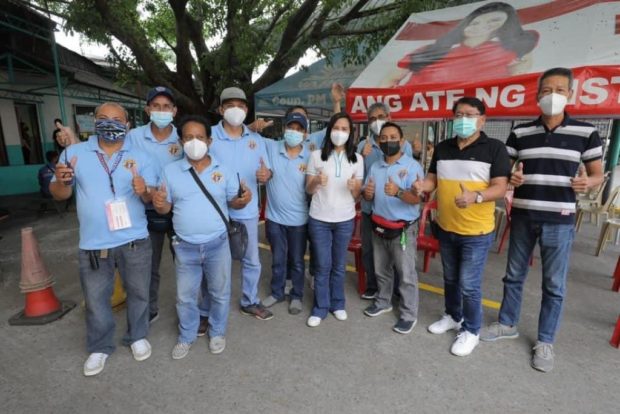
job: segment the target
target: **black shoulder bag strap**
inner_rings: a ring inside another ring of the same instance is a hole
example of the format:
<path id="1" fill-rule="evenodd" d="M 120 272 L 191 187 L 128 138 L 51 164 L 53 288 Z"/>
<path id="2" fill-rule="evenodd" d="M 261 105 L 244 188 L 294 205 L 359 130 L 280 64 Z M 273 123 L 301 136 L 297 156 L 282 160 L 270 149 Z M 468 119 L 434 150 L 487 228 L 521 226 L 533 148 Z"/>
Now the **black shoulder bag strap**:
<path id="1" fill-rule="evenodd" d="M 195 181 L 209 201 L 210 201 L 218 213 L 225 224 L 228 232 L 230 230 L 230 225 L 228 219 L 226 218 L 218 204 L 212 196 L 205 187 L 201 180 L 200 180 L 193 167 L 190 168 L 190 172 Z"/>

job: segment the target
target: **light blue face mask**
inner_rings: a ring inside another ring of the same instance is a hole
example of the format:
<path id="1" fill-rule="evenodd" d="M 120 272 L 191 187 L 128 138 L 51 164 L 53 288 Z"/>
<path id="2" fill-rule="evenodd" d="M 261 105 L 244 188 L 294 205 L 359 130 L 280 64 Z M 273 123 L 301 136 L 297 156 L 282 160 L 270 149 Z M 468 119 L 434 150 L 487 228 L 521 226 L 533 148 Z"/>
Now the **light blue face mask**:
<path id="1" fill-rule="evenodd" d="M 167 127 L 173 120 L 173 116 L 172 112 L 154 111 L 150 111 L 150 120 L 155 124 L 157 128 L 162 129 Z"/>
<path id="2" fill-rule="evenodd" d="M 286 129 L 284 133 L 284 139 L 287 145 L 292 148 L 297 146 L 302 142 L 304 138 L 304 134 L 301 132 L 289 129 Z"/>
<path id="3" fill-rule="evenodd" d="M 464 139 L 471 137 L 475 133 L 477 129 L 477 118 L 462 117 L 454 120 L 453 123 L 453 131 L 459 138 Z"/>

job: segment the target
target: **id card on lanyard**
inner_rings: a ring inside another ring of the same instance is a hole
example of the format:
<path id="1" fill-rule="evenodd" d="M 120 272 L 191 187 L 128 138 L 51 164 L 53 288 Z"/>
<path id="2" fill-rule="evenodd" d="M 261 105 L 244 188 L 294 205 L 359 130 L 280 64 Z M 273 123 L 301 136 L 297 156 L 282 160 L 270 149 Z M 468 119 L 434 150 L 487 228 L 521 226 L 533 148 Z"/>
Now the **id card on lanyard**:
<path id="1" fill-rule="evenodd" d="M 106 202 L 105 204 L 105 208 L 108 225 L 110 231 L 116 231 L 131 227 L 131 221 L 126 201 L 124 199 L 116 197 L 116 193 L 114 185 L 113 175 L 120 163 L 123 156 L 122 152 L 119 152 L 114 162 L 111 171 L 104 157 L 101 153 L 97 152 L 97 156 L 109 179 L 110 189 L 114 197 L 113 199 Z"/>

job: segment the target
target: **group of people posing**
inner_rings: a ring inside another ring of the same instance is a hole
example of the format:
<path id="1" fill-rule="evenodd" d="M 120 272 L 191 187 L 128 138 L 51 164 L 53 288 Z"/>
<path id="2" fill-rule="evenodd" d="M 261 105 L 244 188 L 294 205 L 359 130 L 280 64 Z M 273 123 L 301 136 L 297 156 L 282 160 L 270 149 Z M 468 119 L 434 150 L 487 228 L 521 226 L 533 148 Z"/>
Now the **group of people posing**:
<path id="1" fill-rule="evenodd" d="M 179 333 L 171 358 L 182 359 L 199 337 L 208 333 L 211 353 L 224 352 L 231 293 L 231 252 L 228 235 L 233 221 L 247 230 L 247 246 L 241 258 L 241 312 L 264 321 L 274 317 L 269 308 L 285 299 L 286 279 L 292 280 L 287 311 L 294 316 L 303 312 L 305 253 L 310 242 L 310 272 L 314 281 L 314 300 L 306 325 L 315 329 L 331 313 L 339 322 L 347 319 L 344 286 L 347 251 L 360 201 L 363 263 L 367 273 L 367 289 L 361 298 L 373 301 L 363 312 L 369 318 L 393 312 L 392 303 L 399 303 L 393 332 L 410 334 L 418 320 L 418 278 L 416 270 L 416 243 L 421 203 L 435 196 L 437 204 L 437 225 L 445 288 L 445 314 L 427 330 L 434 334 L 457 332 L 450 352 L 460 357 L 470 354 L 481 340 L 516 338 L 523 287 L 532 250 L 539 242 L 544 272 L 538 340 L 533 350 L 532 367 L 545 372 L 553 368 L 553 344 L 561 316 L 570 251 L 574 235 L 575 195 L 602 182 L 601 141 L 594 126 L 572 119 L 563 109 L 572 93 L 572 72 L 558 67 L 542 74 L 537 97 L 542 113 L 538 120 L 516 126 L 505 144 L 484 134 L 486 106 L 475 97 L 463 97 L 454 104 L 453 137 L 436 145 L 427 175 L 416 160 L 399 124 L 391 122 L 388 108 L 379 102 L 368 109 L 369 134 L 356 144 L 352 119 L 344 112 L 335 112 L 326 129 L 310 135 L 308 114 L 302 106 L 289 107 L 284 119 L 282 140 L 264 139 L 257 131 L 261 125 L 244 125 L 249 105 L 244 91 L 232 86 L 221 91 L 219 111 L 223 118 L 215 127 L 199 115 L 184 116 L 175 128 L 172 123 L 177 111 L 172 90 L 162 86 L 148 92 L 146 110 L 151 122 L 129 131 L 126 109 L 115 103 L 104 103 L 95 110 L 95 134 L 88 141 L 68 146 L 60 156 L 49 191 L 57 199 L 68 199 L 75 191 L 80 228 L 79 272 L 86 303 L 87 349 L 90 355 L 84 365 L 85 376 L 99 374 L 115 348 L 114 323 L 110 302 L 117 267 L 127 294 L 127 330 L 123 340 L 138 361 L 146 360 L 152 352 L 147 337 L 149 327 L 158 317 L 159 268 L 165 239 L 170 238 L 176 270 L 176 303 Z M 503 198 L 510 184 L 513 189 L 511 232 L 503 299 L 498 321 L 482 329 L 481 283 L 488 250 L 493 240 L 495 200 Z M 272 254 L 270 294 L 261 300 L 257 294 L 262 265 L 259 258 L 259 185 L 266 186 L 266 232 Z"/>

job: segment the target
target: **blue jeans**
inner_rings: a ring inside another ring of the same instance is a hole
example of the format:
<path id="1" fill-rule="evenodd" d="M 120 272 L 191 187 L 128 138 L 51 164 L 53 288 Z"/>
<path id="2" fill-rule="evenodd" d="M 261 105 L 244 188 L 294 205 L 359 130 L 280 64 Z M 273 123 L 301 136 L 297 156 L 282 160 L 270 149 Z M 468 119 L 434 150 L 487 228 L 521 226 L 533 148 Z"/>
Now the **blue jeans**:
<path id="1" fill-rule="evenodd" d="M 327 316 L 329 311 L 345 310 L 344 281 L 346 265 L 347 250 L 354 228 L 354 219 L 342 222 L 332 223 L 316 220 L 310 217 L 308 224 L 308 230 L 316 260 L 317 267 L 315 276 L 314 287 L 315 298 L 311 315 L 323 319 Z"/>
<path id="2" fill-rule="evenodd" d="M 493 241 L 494 233 L 478 236 L 464 236 L 438 228 L 438 239 L 440 243 L 440 251 L 443 269 L 445 293 L 445 311 L 455 321 L 463 320 L 462 328 L 475 335 L 479 333 L 482 321 L 482 294 L 481 290 L 482 278 L 489 249 Z"/>
<path id="3" fill-rule="evenodd" d="M 522 299 L 523 285 L 527 276 L 530 257 L 537 241 L 539 242 L 542 261 L 542 298 L 538 329 L 538 340 L 547 343 L 553 343 L 555 336 L 560 324 L 564 298 L 566 289 L 566 278 L 569 266 L 570 253 L 575 233 L 574 224 L 556 224 L 535 222 L 525 217 L 517 216 L 512 216 L 510 234 L 510 242 L 506 274 L 503 279 L 504 285 L 504 294 L 499 314 L 499 322 L 503 325 L 516 326 L 519 320 Z"/>
<path id="4" fill-rule="evenodd" d="M 240 304 L 243 308 L 260 303 L 258 296 L 258 287 L 261 271 L 261 264 L 259 255 L 258 236 L 258 217 L 251 219 L 238 219 L 236 220 L 246 225 L 248 236 L 248 244 L 245 256 L 241 259 L 242 294 Z M 207 292 L 207 284 L 203 283 L 202 290 L 202 299 L 199 306 L 201 316 L 208 317 L 210 312 L 209 296 Z"/>
<path id="5" fill-rule="evenodd" d="M 126 301 L 127 309 L 127 330 L 122 341 L 123 345 L 128 345 L 147 336 L 149 327 L 149 288 L 151 272 L 151 240 L 146 238 L 107 250 L 107 258 L 101 258 L 101 251 L 95 251 L 99 264 L 99 269 L 92 269 L 89 251 L 79 249 L 78 255 L 80 279 L 86 306 L 87 348 L 88 353 L 104 353 L 109 355 L 113 353 L 115 349 L 114 339 L 115 323 L 110 301 L 114 288 L 115 268 L 118 267 L 127 297 Z"/>
<path id="6" fill-rule="evenodd" d="M 273 297 L 279 300 L 284 298 L 284 292 L 287 276 L 288 275 L 292 281 L 293 286 L 290 293 L 292 299 L 302 300 L 303 296 L 304 278 L 304 272 L 305 268 L 304 257 L 307 239 L 307 226 L 285 226 L 269 220 L 266 223 L 266 230 L 267 238 L 271 246 L 272 256 L 272 270 L 271 293 Z"/>
<path id="7" fill-rule="evenodd" d="M 209 337 L 225 336 L 229 312 L 231 291 L 231 257 L 227 234 L 224 233 L 212 241 L 202 244 L 193 244 L 179 239 L 174 244 L 176 256 L 177 290 L 177 302 L 176 307 L 179 320 L 179 333 L 178 342 L 191 343 L 195 341 L 199 324 L 198 294 L 200 290 L 203 276 L 206 280 L 206 294 L 209 300 L 210 307 L 209 314 Z"/>

